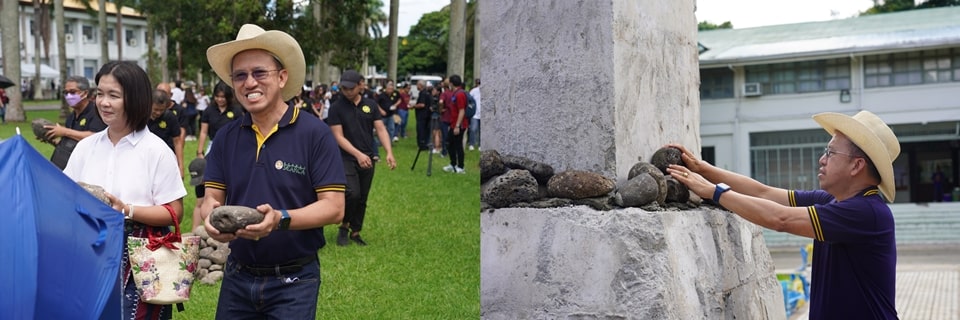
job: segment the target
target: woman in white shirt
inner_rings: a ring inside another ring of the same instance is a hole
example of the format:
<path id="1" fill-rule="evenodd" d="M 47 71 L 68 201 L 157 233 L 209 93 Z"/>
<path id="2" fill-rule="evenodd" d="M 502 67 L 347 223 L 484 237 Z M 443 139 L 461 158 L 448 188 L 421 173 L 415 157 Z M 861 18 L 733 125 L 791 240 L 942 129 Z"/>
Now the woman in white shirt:
<path id="1" fill-rule="evenodd" d="M 168 227 L 174 224 L 172 213 L 182 219 L 183 209 L 182 198 L 186 193 L 174 154 L 164 142 L 146 128 L 151 110 L 152 87 L 146 74 L 136 63 L 113 61 L 104 65 L 96 76 L 96 108 L 108 128 L 80 141 L 69 160 L 64 173 L 75 181 L 98 185 L 105 189 L 111 206 L 128 219 L 124 234 L 145 237 L 148 230 L 170 232 Z M 140 301 L 132 278 L 127 251 L 124 250 L 121 268 L 124 294 L 122 302 L 124 319 L 171 319 L 172 308 L 168 305 L 151 305 Z"/>

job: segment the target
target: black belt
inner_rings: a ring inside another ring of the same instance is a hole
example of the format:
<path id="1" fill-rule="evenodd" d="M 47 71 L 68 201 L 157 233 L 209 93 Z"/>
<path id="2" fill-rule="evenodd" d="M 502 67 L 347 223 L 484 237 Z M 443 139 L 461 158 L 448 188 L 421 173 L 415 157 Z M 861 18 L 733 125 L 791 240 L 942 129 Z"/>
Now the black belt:
<path id="1" fill-rule="evenodd" d="M 263 276 L 280 275 L 298 272 L 306 265 L 313 262 L 317 259 L 316 255 L 312 255 L 297 259 L 281 264 L 273 265 L 247 265 L 238 262 L 239 270 L 255 276 Z"/>

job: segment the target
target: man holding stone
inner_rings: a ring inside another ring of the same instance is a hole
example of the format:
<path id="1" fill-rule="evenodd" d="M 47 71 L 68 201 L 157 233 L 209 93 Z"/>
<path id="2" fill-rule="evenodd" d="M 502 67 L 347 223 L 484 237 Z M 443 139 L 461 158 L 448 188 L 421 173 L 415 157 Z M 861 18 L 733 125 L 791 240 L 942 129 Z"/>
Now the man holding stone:
<path id="1" fill-rule="evenodd" d="M 103 121 L 97 111 L 91 92 L 88 79 L 81 76 L 72 76 L 67 79 L 64 89 L 64 98 L 73 111 L 67 115 L 65 125 L 43 126 L 48 130 L 46 136 L 48 140 L 52 141 L 57 137 L 61 138 L 51 157 L 51 161 L 62 170 L 66 167 L 67 162 L 77 142 L 97 132 L 104 130 L 107 126 Z"/>
<path id="2" fill-rule="evenodd" d="M 885 201 L 893 202 L 895 191 L 892 163 L 900 153 L 900 144 L 892 131 L 879 117 L 868 111 L 862 111 L 853 116 L 836 113 L 823 113 L 812 116 L 832 137 L 819 160 L 818 178 L 821 190 L 808 191 L 786 190 L 765 185 L 748 177 L 718 168 L 694 158 L 692 154 L 681 146 L 670 145 L 680 149 L 686 167 L 671 165 L 667 172 L 703 198 L 710 199 L 749 221 L 769 229 L 814 239 L 809 319 L 896 319 L 895 300 L 896 259 L 897 255 L 893 216 Z"/>
<path id="3" fill-rule="evenodd" d="M 345 178 L 336 142 L 329 128 L 316 117 L 300 114 L 299 109 L 290 107 L 284 102 L 296 95 L 304 84 L 306 66 L 302 50 L 294 38 L 282 31 L 266 31 L 256 25 L 246 24 L 241 27 L 235 40 L 211 46 L 207 51 L 208 62 L 219 77 L 234 88 L 237 100 L 247 111 L 241 118 L 226 125 L 218 132 L 216 140 L 230 143 L 213 143 L 207 156 L 204 176 L 205 196 L 200 216 L 205 220 L 205 229 L 215 241 L 230 242 L 231 253 L 227 260 L 217 308 L 217 319 L 269 318 L 274 319 L 315 319 L 320 277 L 317 251 L 325 245 L 322 226 L 339 222 L 343 217 Z M 232 233 L 222 233 L 210 223 L 209 213 L 221 204 L 251 207 L 263 214 L 262 222 L 249 225 Z"/>

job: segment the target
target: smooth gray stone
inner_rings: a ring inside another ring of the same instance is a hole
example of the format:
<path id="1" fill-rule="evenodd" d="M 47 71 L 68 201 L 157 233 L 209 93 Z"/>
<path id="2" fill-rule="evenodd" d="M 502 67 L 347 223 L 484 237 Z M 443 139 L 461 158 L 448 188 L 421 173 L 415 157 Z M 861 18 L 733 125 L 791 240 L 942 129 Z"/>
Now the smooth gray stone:
<path id="1" fill-rule="evenodd" d="M 615 197 L 616 204 L 621 207 L 640 207 L 650 203 L 658 199 L 659 195 L 658 186 L 651 174 L 640 174 L 618 185 Z"/>
<path id="2" fill-rule="evenodd" d="M 96 198 L 106 204 L 110 206 L 110 200 L 106 197 L 104 189 L 100 186 L 96 185 L 88 184 L 84 182 L 79 182 L 77 183 Z"/>
<path id="3" fill-rule="evenodd" d="M 658 191 L 657 202 L 661 205 L 665 204 L 667 193 L 667 186 L 665 181 L 663 172 L 658 168 L 652 164 L 647 162 L 639 162 L 629 169 L 628 179 L 632 179 L 636 176 L 645 173 L 649 174 L 654 180 L 657 185 Z"/>
<path id="4" fill-rule="evenodd" d="M 243 206 L 221 206 L 214 209 L 210 217 L 210 224 L 222 233 L 234 233 L 238 230 L 243 228 L 248 225 L 260 223 L 264 220 L 264 215 L 255 209 Z"/>
<path id="5" fill-rule="evenodd" d="M 554 168 L 546 163 L 535 161 L 524 157 L 509 155 L 503 155 L 502 160 L 505 166 L 510 169 L 520 169 L 529 171 L 539 184 L 546 185 L 554 174 Z"/>
<path id="6" fill-rule="evenodd" d="M 615 184 L 614 180 L 593 172 L 576 170 L 568 170 L 555 175 L 550 179 L 547 185 L 550 196 L 555 197 L 567 198 L 576 200 L 580 199 L 598 197 L 605 195 L 613 191 Z"/>
<path id="7" fill-rule="evenodd" d="M 38 118 L 33 120 L 31 124 L 33 132 L 38 139 L 46 143 L 55 144 L 52 140 L 46 138 L 46 133 L 50 130 L 43 127 L 46 125 L 57 125 L 49 120 L 42 118 Z"/>
<path id="8" fill-rule="evenodd" d="M 665 175 L 667 175 L 666 168 L 671 164 L 679 165 L 683 165 L 681 157 L 681 152 L 679 149 L 671 147 L 665 147 L 656 151 L 652 157 L 650 162 L 655 166 Z"/>

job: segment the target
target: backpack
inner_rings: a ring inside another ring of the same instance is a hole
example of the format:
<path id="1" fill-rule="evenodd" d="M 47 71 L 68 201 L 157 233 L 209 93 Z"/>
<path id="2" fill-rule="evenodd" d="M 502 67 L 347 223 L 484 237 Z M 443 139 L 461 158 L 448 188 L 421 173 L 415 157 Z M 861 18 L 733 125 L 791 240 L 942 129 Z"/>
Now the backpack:
<path id="1" fill-rule="evenodd" d="M 459 92 L 463 92 L 467 98 L 467 105 L 465 111 L 464 119 L 472 119 L 476 113 L 476 102 L 474 98 L 468 93 L 461 89 L 460 88 Z"/>

